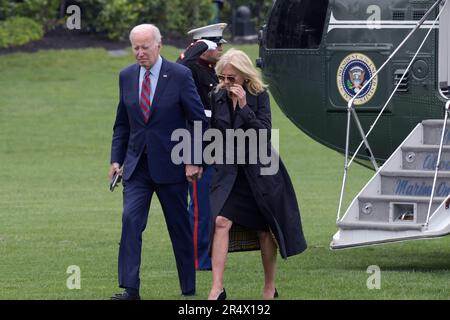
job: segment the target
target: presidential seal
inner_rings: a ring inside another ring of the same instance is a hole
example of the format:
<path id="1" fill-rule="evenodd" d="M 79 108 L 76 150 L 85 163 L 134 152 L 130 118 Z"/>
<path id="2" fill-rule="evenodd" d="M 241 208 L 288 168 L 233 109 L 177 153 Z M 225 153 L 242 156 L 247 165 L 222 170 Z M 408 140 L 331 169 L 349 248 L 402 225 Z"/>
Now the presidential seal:
<path id="1" fill-rule="evenodd" d="M 344 58 L 338 68 L 337 75 L 337 86 L 340 93 L 344 100 L 348 101 L 358 93 L 358 97 L 354 102 L 355 105 L 362 105 L 368 102 L 374 95 L 376 91 L 378 83 L 378 76 L 375 77 L 371 83 L 370 83 L 361 91 L 362 88 L 377 70 L 375 65 L 369 57 L 360 53 L 352 53 Z"/>

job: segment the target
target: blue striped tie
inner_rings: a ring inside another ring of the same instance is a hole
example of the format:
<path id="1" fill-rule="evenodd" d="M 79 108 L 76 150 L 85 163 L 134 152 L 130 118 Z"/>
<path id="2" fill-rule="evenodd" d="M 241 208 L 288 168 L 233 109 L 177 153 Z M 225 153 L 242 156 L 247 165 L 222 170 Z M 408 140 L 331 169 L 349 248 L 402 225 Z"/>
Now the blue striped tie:
<path id="1" fill-rule="evenodd" d="M 150 90 L 151 86 L 150 81 L 150 71 L 146 70 L 142 84 L 141 94 L 139 103 L 141 107 L 141 110 L 143 114 L 145 123 L 147 123 L 150 115 L 151 102 L 150 97 Z"/>

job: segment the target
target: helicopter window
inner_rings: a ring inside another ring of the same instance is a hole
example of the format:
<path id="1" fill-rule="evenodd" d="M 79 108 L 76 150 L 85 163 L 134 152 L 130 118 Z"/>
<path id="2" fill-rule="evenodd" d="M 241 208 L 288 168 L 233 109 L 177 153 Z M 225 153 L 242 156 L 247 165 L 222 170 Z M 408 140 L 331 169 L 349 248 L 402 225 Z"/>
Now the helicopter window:
<path id="1" fill-rule="evenodd" d="M 267 45 L 268 48 L 296 48 L 315 49 L 319 47 L 322 37 L 328 5 L 328 0 L 323 1 L 311 0 L 287 0 L 283 1 L 277 1 L 274 7 L 268 24 Z"/>

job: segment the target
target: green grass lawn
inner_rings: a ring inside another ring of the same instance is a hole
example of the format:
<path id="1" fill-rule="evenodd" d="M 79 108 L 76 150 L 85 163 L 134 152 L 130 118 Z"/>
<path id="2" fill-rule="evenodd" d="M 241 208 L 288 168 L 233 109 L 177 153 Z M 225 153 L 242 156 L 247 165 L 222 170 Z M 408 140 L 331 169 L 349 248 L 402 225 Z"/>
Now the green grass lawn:
<path id="1" fill-rule="evenodd" d="M 113 123 L 118 99 L 118 71 L 135 61 L 133 56 L 111 57 L 102 48 L 85 50 L 45 51 L 32 54 L 16 54 L 0 57 L 0 299 L 106 299 L 117 291 L 117 257 L 121 226 L 121 190 L 111 193 L 108 189 L 109 156 Z M 273 128 L 280 128 L 280 154 L 292 178 L 299 201 L 304 229 L 309 246 L 305 253 L 285 260 L 279 259 L 277 286 L 282 299 L 450 299 L 450 237 L 427 241 L 417 241 L 330 252 L 329 243 L 336 230 L 335 219 L 342 174 L 343 156 L 313 141 L 295 127 L 272 100 Z M 141 294 L 144 299 L 181 299 L 173 253 L 159 202 L 154 198 L 144 239 L 141 273 Z M 225 285 L 230 299 L 257 299 L 262 295 L 263 275 L 259 252 L 230 253 L 225 274 Z M 347 205 L 373 173 L 369 170 L 355 165 L 351 169 L 346 201 Z M 67 267 L 75 264 L 81 268 L 81 290 L 70 290 L 66 287 Z M 381 290 L 368 290 L 366 284 L 369 275 L 366 271 L 371 264 L 381 267 Z M 197 278 L 197 299 L 206 299 L 212 275 L 208 272 L 199 272 Z M 164 46 L 163 55 L 173 62 L 180 50 Z M 257 46 L 240 46 L 256 59 Z"/>

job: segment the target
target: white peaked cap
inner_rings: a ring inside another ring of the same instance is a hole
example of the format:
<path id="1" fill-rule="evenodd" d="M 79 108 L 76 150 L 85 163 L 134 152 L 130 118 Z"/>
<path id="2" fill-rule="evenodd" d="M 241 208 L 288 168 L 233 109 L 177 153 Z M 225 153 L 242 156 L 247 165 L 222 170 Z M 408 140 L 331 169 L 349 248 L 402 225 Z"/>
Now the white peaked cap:
<path id="1" fill-rule="evenodd" d="M 192 36 L 194 40 L 205 39 L 210 40 L 217 43 L 224 43 L 228 42 L 223 38 L 223 31 L 227 25 L 226 23 L 217 23 L 219 24 L 214 24 L 194 29 L 191 30 L 187 32 L 188 35 L 192 35 Z"/>

